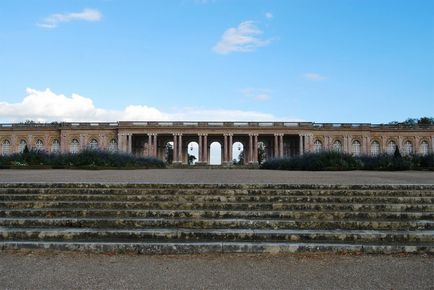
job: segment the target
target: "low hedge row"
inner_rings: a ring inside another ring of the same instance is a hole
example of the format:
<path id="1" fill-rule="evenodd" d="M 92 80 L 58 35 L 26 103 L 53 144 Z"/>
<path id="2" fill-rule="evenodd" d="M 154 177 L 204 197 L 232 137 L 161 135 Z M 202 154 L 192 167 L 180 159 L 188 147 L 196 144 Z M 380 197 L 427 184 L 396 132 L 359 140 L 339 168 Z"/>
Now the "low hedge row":
<path id="1" fill-rule="evenodd" d="M 25 151 L 21 153 L 4 156 L 0 156 L 0 168 L 82 168 L 93 169 L 116 168 L 164 168 L 165 166 L 164 162 L 158 159 L 149 157 L 137 157 L 132 155 L 112 152 L 93 150 L 85 150 L 78 153 L 56 154 L 50 154 L 40 151 Z"/>
<path id="2" fill-rule="evenodd" d="M 349 154 L 334 152 L 323 152 L 319 153 L 311 153 L 289 158 L 270 159 L 261 164 L 260 169 L 288 170 L 308 170 L 315 171 L 332 170 L 336 171 L 343 170 L 382 170 L 387 171 L 410 170 L 434 170 L 434 154 L 424 155 L 426 156 L 419 155 L 407 156 L 403 157 L 398 155 L 393 156 L 385 154 L 376 156 L 362 156 L 356 157 Z"/>

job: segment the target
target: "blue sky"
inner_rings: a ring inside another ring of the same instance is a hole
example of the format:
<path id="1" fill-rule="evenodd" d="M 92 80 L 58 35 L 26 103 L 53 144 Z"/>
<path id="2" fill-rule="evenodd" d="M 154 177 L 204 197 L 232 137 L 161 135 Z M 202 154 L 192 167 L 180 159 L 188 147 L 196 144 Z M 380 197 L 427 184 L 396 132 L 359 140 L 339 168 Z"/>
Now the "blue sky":
<path id="1" fill-rule="evenodd" d="M 119 119 L 204 120 L 304 120 L 318 122 L 386 122 L 408 118 L 434 115 L 434 1 L 366 0 L 161 0 L 157 1 L 107 0 L 80 1 L 62 0 L 1 0 L 0 5 L 0 121 L 4 122 L 31 119 L 43 121 L 58 120 L 115 120 Z"/>

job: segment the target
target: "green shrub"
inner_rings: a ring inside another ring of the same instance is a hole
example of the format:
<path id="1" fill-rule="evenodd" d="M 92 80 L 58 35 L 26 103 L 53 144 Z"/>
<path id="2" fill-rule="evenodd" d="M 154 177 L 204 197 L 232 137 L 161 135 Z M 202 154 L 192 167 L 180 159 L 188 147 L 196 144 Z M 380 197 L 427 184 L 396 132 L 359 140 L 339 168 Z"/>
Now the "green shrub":
<path id="1" fill-rule="evenodd" d="M 402 157 L 400 154 L 389 155 L 385 154 L 377 156 L 363 156 L 355 157 L 349 154 L 341 153 L 329 151 L 318 153 L 310 153 L 290 158 L 271 159 L 264 162 L 260 167 L 262 169 L 287 170 L 309 170 L 313 171 L 318 170 L 382 170 L 387 171 L 410 170 L 434 170 L 434 154 L 422 156 L 421 155 L 407 156 Z"/>
<path id="2" fill-rule="evenodd" d="M 17 167 L 31 167 L 44 166 L 52 168 L 165 168 L 165 163 L 158 159 L 150 157 L 138 157 L 127 154 L 93 150 L 84 150 L 75 154 L 70 153 L 64 154 L 48 154 L 42 151 L 24 151 L 18 154 L 14 154 L 7 156 L 0 156 L 0 168 Z"/>

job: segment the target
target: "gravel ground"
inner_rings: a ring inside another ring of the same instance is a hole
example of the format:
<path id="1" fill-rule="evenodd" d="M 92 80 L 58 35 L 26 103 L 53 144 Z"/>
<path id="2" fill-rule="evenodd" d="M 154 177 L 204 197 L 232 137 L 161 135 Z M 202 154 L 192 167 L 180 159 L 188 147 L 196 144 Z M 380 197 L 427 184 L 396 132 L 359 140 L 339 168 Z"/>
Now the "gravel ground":
<path id="1" fill-rule="evenodd" d="M 331 254 L 267 255 L 206 255 L 170 256 L 106 255 L 75 253 L 37 253 L 8 252 L 0 254 L 0 289 L 7 289 L 434 289 L 434 258 L 430 256 L 399 256 L 377 255 L 345 256 Z"/>
<path id="2" fill-rule="evenodd" d="M 0 182 L 122 182 L 145 183 L 279 183 L 302 184 L 434 184 L 434 172 L 409 171 L 399 172 L 357 171 L 332 172 L 290 171 L 253 170 L 245 169 L 155 169 L 153 170 L 37 170 L 0 170 Z"/>

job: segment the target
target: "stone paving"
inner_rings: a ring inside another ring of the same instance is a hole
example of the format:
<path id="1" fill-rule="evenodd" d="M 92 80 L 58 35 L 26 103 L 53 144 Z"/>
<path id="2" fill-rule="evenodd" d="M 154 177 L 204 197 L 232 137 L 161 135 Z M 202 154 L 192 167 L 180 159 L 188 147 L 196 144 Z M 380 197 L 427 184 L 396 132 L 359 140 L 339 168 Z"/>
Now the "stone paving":
<path id="1" fill-rule="evenodd" d="M 16 253 L 3 253 L 0 259 L 0 289 L 7 289 L 433 289 L 434 281 L 434 261 L 432 256 L 361 255 L 363 256 L 326 254 L 262 255 L 182 255 L 177 256 L 103 255 L 76 253 L 57 253 L 20 252 Z"/>
<path id="2" fill-rule="evenodd" d="M 319 172 L 305 171 L 280 171 L 264 170 L 242 169 L 159 169 L 137 170 L 62 170 L 0 170 L 0 182 L 117 182 L 140 183 L 232 183 L 276 183 L 299 184 L 434 184 L 434 172 L 420 171 L 387 172 L 375 171 L 345 171 L 341 172 L 323 171 Z"/>

